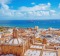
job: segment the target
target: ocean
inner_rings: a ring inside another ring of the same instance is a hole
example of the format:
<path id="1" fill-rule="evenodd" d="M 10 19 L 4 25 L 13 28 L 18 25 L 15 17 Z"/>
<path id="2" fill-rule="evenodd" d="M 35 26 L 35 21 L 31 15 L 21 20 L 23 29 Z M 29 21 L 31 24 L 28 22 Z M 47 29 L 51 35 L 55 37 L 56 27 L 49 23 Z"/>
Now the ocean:
<path id="1" fill-rule="evenodd" d="M 50 27 L 55 28 L 59 28 L 60 30 L 60 20 L 0 20 L 0 26 L 11 27 L 17 27 L 24 28 L 28 28 L 32 27 L 32 28 L 36 26 L 39 26 L 39 28 L 49 28 Z"/>

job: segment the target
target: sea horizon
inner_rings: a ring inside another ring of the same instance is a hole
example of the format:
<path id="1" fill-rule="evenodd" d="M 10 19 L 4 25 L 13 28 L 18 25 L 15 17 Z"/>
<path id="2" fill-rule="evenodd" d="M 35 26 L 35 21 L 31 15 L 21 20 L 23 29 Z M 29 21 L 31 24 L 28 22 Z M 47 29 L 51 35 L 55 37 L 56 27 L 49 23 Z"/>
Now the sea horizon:
<path id="1" fill-rule="evenodd" d="M 35 28 L 33 27 L 38 26 L 40 28 L 48 28 L 53 27 L 51 28 L 56 28 L 60 29 L 60 20 L 0 20 L 0 27 L 14 27 L 27 28 Z"/>

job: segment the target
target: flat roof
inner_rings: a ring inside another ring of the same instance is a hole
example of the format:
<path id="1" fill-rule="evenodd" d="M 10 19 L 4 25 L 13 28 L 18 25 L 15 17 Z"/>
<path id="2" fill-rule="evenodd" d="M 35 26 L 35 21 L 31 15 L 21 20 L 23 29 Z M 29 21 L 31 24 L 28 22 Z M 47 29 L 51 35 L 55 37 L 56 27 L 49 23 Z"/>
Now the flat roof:
<path id="1" fill-rule="evenodd" d="M 41 51 L 39 50 L 35 50 L 29 49 L 25 52 L 24 56 L 40 56 Z"/>

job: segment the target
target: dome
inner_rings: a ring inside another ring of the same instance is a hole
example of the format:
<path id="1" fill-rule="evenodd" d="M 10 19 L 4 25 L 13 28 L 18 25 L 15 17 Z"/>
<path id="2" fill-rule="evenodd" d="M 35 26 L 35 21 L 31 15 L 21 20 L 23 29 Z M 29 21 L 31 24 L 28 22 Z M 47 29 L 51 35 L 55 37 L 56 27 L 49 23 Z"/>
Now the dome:
<path id="1" fill-rule="evenodd" d="M 15 38 L 11 39 L 8 43 L 10 45 L 22 45 L 24 43 L 24 39 L 20 38 Z"/>

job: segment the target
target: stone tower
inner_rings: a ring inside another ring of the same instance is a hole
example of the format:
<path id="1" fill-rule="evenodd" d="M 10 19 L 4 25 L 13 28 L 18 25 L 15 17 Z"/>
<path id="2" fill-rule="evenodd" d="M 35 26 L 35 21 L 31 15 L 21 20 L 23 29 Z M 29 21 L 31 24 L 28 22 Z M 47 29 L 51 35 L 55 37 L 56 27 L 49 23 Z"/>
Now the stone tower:
<path id="1" fill-rule="evenodd" d="M 18 32 L 16 28 L 14 28 L 13 31 L 13 38 L 17 38 L 18 36 Z"/>

